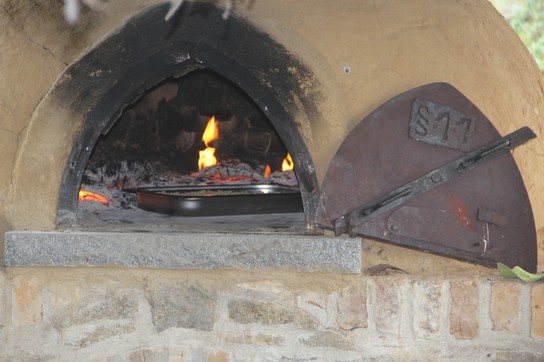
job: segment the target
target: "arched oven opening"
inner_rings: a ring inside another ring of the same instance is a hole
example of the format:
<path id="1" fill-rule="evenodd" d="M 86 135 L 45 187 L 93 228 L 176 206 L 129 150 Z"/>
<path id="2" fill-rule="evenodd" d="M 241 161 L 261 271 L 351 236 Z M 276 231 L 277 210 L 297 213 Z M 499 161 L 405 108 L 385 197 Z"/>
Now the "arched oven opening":
<path id="1" fill-rule="evenodd" d="M 209 5 L 194 3 L 173 23 L 164 22 L 164 5 L 149 9 L 109 36 L 68 69 L 57 89 L 82 119 L 62 180 L 57 213 L 58 227 L 109 228 L 129 223 L 132 230 L 146 225 L 178 224 L 170 216 L 223 217 L 215 222 L 221 225 L 242 220 L 240 229 L 273 225 L 275 229 L 295 229 L 299 232 L 314 232 L 318 188 L 314 168 L 296 120 L 297 116 L 307 119 L 317 118 L 318 84 L 310 71 L 282 46 L 244 20 L 233 16 L 224 21 L 222 10 Z M 204 163 L 199 171 L 199 153 L 210 147 L 215 149 L 216 165 Z M 217 134 L 211 139 L 204 140 L 206 126 L 215 126 Z M 186 222 L 182 222 L 202 228 L 202 220 Z M 284 162 L 290 163 L 294 170 L 281 170 Z"/>
<path id="2" fill-rule="evenodd" d="M 179 78 L 168 78 L 145 92 L 140 99 L 125 108 L 117 121 L 105 130 L 94 147 L 84 172 L 79 193 L 78 216 L 79 224 L 87 224 L 91 221 L 123 219 L 137 215 L 149 219 L 155 215 L 142 213 L 139 209 L 168 215 L 199 217 L 234 215 L 256 215 L 280 213 L 303 213 L 303 206 L 291 156 L 277 132 L 265 115 L 247 94 L 231 82 L 212 71 L 204 69 L 193 71 Z M 289 221 L 304 219 L 299 215 L 289 215 Z"/>

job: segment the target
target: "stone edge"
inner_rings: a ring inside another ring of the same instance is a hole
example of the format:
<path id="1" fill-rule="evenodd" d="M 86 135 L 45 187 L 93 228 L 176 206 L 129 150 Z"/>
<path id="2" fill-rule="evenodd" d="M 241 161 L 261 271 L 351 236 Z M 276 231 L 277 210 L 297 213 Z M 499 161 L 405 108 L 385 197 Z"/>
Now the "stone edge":
<path id="1" fill-rule="evenodd" d="M 4 244 L 4 266 L 9 267 L 113 267 L 179 269 L 191 269 L 281 270 L 307 272 L 361 273 L 361 242 L 359 238 L 338 238 L 319 236 L 263 234 L 176 233 L 94 232 L 64 231 L 10 231 L 5 234 Z"/>

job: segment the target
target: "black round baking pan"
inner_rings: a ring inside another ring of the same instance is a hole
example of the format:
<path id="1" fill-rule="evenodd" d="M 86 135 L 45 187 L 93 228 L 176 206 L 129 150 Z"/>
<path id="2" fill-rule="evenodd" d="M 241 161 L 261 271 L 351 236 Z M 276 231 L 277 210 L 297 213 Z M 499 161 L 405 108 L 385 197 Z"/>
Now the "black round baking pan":
<path id="1" fill-rule="evenodd" d="M 136 193 L 138 207 L 148 211 L 181 216 L 208 216 L 254 214 L 285 213 L 303 212 L 302 198 L 298 188 L 270 185 L 232 185 L 224 186 L 215 186 L 181 187 L 174 186 L 162 187 L 149 187 L 130 190 Z"/>

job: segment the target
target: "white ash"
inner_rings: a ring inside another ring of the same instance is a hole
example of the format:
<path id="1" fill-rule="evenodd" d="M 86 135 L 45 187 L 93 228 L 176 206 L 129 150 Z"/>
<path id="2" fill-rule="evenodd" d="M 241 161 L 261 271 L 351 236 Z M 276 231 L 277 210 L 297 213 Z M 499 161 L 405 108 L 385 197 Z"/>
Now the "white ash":
<path id="1" fill-rule="evenodd" d="M 146 162 L 132 162 L 122 161 L 118 163 L 111 163 L 98 168 L 89 167 L 85 170 L 84 177 L 84 182 L 100 184 L 109 189 L 119 189 L 136 188 L 148 182 L 155 173 L 152 166 Z"/>
<path id="2" fill-rule="evenodd" d="M 109 189 L 103 184 L 95 183 L 97 184 L 83 184 L 82 182 L 81 189 L 104 196 L 108 200 L 108 204 L 104 204 L 100 202 L 94 201 L 90 198 L 79 200 L 79 208 L 89 211 L 98 211 L 106 209 L 133 209 L 137 208 L 136 194 L 119 189 Z"/>
<path id="3" fill-rule="evenodd" d="M 209 186 L 271 184 L 282 186 L 297 187 L 298 183 L 294 171 L 274 171 L 268 178 L 264 177 L 264 166 L 256 170 L 249 165 L 238 160 L 229 160 L 188 175 L 157 175 L 150 164 L 145 162 L 131 162 L 123 161 L 96 168 L 88 167 L 85 172 L 81 188 L 91 192 L 99 194 L 107 198 L 109 202 L 105 204 L 89 200 L 80 200 L 79 207 L 81 211 L 93 213 L 109 209 L 137 209 L 136 197 L 134 190 L 140 188 L 173 186 L 180 187 L 200 187 L 205 188 Z"/>
<path id="4" fill-rule="evenodd" d="M 198 176 L 201 177 L 207 178 L 215 176 L 219 174 L 223 178 L 228 180 L 234 178 L 234 179 L 238 178 L 247 179 L 257 183 L 265 183 L 264 170 L 262 172 L 258 172 L 249 165 L 245 163 L 241 162 L 237 160 L 231 160 L 227 161 L 223 161 L 215 166 L 208 167 L 203 169 L 198 172 Z"/>
<path id="5" fill-rule="evenodd" d="M 288 171 L 276 171 L 272 172 L 268 180 L 269 183 L 277 185 L 293 187 L 297 187 L 298 185 L 298 181 L 294 172 L 294 171 L 290 170 Z"/>

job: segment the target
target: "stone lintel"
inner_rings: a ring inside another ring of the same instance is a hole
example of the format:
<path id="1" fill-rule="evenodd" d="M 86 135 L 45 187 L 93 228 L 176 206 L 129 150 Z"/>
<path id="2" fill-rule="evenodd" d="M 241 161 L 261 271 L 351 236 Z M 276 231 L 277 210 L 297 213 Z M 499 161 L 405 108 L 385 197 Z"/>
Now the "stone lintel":
<path id="1" fill-rule="evenodd" d="M 319 236 L 264 234 L 177 233 L 99 232 L 64 231 L 10 231 L 5 234 L 5 266 L 10 267 L 20 266 L 83 267 L 121 267 L 144 268 L 186 269 L 282 270 L 304 272 L 360 273 L 361 267 L 361 243 L 359 238 L 354 239 Z"/>

